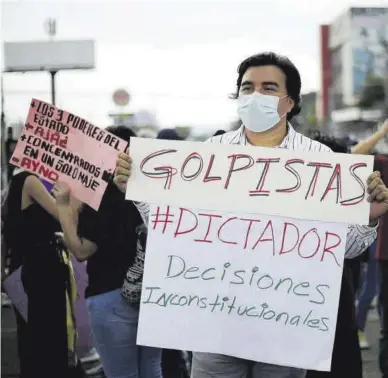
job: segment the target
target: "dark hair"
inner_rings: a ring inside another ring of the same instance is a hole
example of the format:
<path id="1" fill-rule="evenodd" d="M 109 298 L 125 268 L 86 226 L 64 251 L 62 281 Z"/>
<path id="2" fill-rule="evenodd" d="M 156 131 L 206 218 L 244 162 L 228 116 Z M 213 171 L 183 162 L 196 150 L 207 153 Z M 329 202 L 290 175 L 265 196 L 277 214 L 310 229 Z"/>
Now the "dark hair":
<path id="1" fill-rule="evenodd" d="M 105 129 L 114 135 L 124 140 L 129 142 L 130 141 L 130 137 L 136 137 L 136 133 L 130 128 L 126 126 L 110 126 Z"/>
<path id="2" fill-rule="evenodd" d="M 175 129 L 163 129 L 159 131 L 157 135 L 157 139 L 170 140 L 183 140 Z"/>
<path id="3" fill-rule="evenodd" d="M 311 130 L 308 136 L 310 137 L 310 138 L 323 144 L 330 148 L 333 152 L 340 153 L 348 153 L 349 151 L 349 147 L 350 147 L 345 141 L 338 138 L 332 137 L 320 132 L 319 130 Z"/>
<path id="4" fill-rule="evenodd" d="M 213 136 L 217 136 L 222 135 L 226 133 L 226 131 L 222 130 L 217 130 L 214 134 Z"/>
<path id="5" fill-rule="evenodd" d="M 272 52 L 267 52 L 253 55 L 246 59 L 239 65 L 237 70 L 238 74 L 237 84 L 237 89 L 236 93 L 232 94 L 230 98 L 236 99 L 238 98 L 243 76 L 247 70 L 251 67 L 266 66 L 270 65 L 275 66 L 282 70 L 286 77 L 286 87 L 288 95 L 295 103 L 294 107 L 287 115 L 287 120 L 291 120 L 293 116 L 299 114 L 301 110 L 301 78 L 298 70 L 294 64 L 286 57 Z"/>

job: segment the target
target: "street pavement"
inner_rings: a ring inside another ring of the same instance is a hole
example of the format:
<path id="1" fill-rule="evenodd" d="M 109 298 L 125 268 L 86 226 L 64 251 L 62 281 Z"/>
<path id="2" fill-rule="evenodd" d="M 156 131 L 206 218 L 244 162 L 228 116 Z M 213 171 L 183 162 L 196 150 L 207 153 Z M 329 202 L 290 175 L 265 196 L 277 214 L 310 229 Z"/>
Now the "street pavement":
<path id="1" fill-rule="evenodd" d="M 19 371 L 17 351 L 17 343 L 16 324 L 13 311 L 11 307 L 2 307 L 1 314 L 1 378 L 19 378 Z M 90 378 L 106 378 L 102 373 L 98 374 L 89 375 Z M 87 364 L 83 367 L 87 369 L 95 367 L 96 363 L 91 364 Z M 42 358 L 44 358 L 43 354 Z"/>
<path id="2" fill-rule="evenodd" d="M 9 307 L 2 307 L 1 328 L 1 378 L 18 378 L 18 373 L 17 343 L 16 336 L 16 325 L 12 309 Z M 368 340 L 372 344 L 371 349 L 363 352 L 364 368 L 364 378 L 380 378 L 377 361 L 379 329 L 378 318 L 375 312 L 372 310 L 368 320 L 367 332 Z M 104 376 L 98 375 L 93 375 L 92 378 L 101 378 Z M 351 361 L 346 362 L 351 364 Z"/>
<path id="3" fill-rule="evenodd" d="M 364 378 L 382 378 L 378 368 L 378 349 L 380 329 L 379 324 L 379 319 L 376 311 L 370 311 L 368 318 L 368 322 L 366 332 L 368 340 L 371 344 L 371 348 L 363 352 Z"/>

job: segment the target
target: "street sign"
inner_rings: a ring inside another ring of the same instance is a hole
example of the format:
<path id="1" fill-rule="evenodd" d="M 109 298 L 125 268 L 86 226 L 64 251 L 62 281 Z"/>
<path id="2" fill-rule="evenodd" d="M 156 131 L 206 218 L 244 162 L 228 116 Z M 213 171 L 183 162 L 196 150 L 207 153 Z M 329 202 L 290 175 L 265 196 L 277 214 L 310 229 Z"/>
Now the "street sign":
<path id="1" fill-rule="evenodd" d="M 130 97 L 129 93 L 124 89 L 117 89 L 113 94 L 113 100 L 116 106 L 125 106 L 129 103 Z"/>

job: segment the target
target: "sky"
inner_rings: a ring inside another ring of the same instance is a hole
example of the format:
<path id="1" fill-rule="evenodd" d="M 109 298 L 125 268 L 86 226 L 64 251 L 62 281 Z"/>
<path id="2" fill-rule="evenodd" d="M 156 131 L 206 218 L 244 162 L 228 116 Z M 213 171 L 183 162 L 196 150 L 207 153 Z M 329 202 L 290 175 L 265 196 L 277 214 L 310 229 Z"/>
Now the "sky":
<path id="1" fill-rule="evenodd" d="M 133 111 L 144 109 L 154 112 L 160 127 L 183 126 L 192 126 L 199 130 L 224 127 L 235 118 L 236 108 L 235 103 L 227 97 L 235 88 L 237 66 L 244 59 L 252 54 L 264 51 L 273 51 L 288 56 L 297 66 L 301 74 L 304 93 L 319 89 L 320 56 L 319 51 L 319 25 L 332 22 L 339 15 L 351 6 L 386 6 L 388 1 L 372 0 L 357 1 L 341 0 L 229 0 L 216 0 L 90 1 L 86 0 L 70 1 L 57 1 L 16 0 L 1 2 L 1 38 L 5 42 L 48 40 L 44 27 L 45 20 L 54 17 L 57 21 L 57 40 L 92 39 L 96 42 L 95 69 L 88 71 L 63 71 L 57 74 L 57 105 L 89 120 L 103 128 L 111 123 L 108 114 L 117 110 L 112 100 L 113 91 L 123 87 L 131 93 L 131 104 L 124 110 Z M 47 72 L 32 73 L 3 73 L 5 99 L 4 109 L 8 121 L 13 122 L 25 119 L 31 97 L 50 102 L 50 78 Z M 0 49 L 2 66 L 3 53 L 1 45 Z"/>

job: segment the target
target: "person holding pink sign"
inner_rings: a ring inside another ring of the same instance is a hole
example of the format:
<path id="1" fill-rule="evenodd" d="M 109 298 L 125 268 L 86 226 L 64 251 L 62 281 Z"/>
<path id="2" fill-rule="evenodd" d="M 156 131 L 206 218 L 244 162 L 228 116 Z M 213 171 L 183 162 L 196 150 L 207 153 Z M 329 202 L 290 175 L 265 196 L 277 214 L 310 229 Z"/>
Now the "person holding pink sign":
<path id="1" fill-rule="evenodd" d="M 126 302 L 122 295 L 121 291 L 128 268 L 132 265 L 136 254 L 137 239 L 136 234 L 136 227 L 142 224 L 142 220 L 134 204 L 125 200 L 124 196 L 113 183 L 109 182 L 98 212 L 85 204 L 78 216 L 72 213 L 70 205 L 71 196 L 69 187 L 62 183 L 57 183 L 54 188 L 54 192 L 65 241 L 76 258 L 80 261 L 87 261 L 87 269 L 89 281 L 85 294 L 97 351 L 101 357 L 104 372 L 107 378 L 161 378 L 161 350 L 157 348 L 142 347 L 136 345 L 136 340 L 139 310 L 136 306 Z M 110 132 L 125 140 L 134 135 L 129 128 L 107 128 Z"/>
<path id="2" fill-rule="evenodd" d="M 69 352 L 74 352 L 74 346 L 70 345 L 69 340 L 76 340 L 74 323 L 71 331 L 68 325 L 68 311 L 67 302 L 75 298 L 75 293 L 67 290 L 71 283 L 71 273 L 69 267 L 63 260 L 63 248 L 54 234 L 60 229 L 55 201 L 38 178 L 34 175 L 25 171 L 21 171 L 14 176 L 11 181 L 6 201 L 2 208 L 2 215 L 4 219 L 4 236 L 7 248 L 11 250 L 11 260 L 10 269 L 11 273 L 15 271 L 22 265 L 22 282 L 28 298 L 27 321 L 15 310 L 17 322 L 18 340 L 18 349 L 20 361 L 20 378 L 50 378 L 54 376 L 59 378 L 82 377 L 84 374 L 75 354 Z"/>

